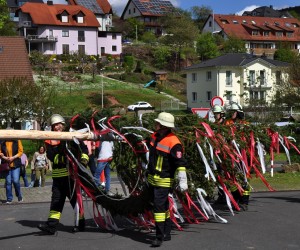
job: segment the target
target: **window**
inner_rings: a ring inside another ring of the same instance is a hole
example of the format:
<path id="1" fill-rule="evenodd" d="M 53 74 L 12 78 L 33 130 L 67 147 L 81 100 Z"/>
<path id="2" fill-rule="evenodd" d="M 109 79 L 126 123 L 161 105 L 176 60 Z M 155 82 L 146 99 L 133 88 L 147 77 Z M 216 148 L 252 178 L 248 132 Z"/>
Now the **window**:
<path id="1" fill-rule="evenodd" d="M 54 51 L 55 49 L 55 44 L 54 43 L 50 43 L 49 45 L 49 49 L 50 51 Z"/>
<path id="2" fill-rule="evenodd" d="M 253 100 L 265 100 L 266 96 L 266 92 L 264 91 L 251 91 L 249 92 L 250 96 L 250 99 Z"/>
<path id="3" fill-rule="evenodd" d="M 250 70 L 249 73 L 249 82 L 250 86 L 254 85 L 255 83 L 255 71 L 254 70 Z"/>
<path id="4" fill-rule="evenodd" d="M 207 91 L 207 99 L 209 102 L 212 98 L 212 94 L 211 91 Z"/>
<path id="5" fill-rule="evenodd" d="M 63 55 L 64 54 L 69 54 L 69 44 L 62 44 Z"/>
<path id="6" fill-rule="evenodd" d="M 101 47 L 101 55 L 104 54 L 105 54 L 105 47 Z"/>
<path id="7" fill-rule="evenodd" d="M 263 34 L 263 36 L 269 36 L 270 32 L 268 31 L 264 31 Z"/>
<path id="8" fill-rule="evenodd" d="M 62 33 L 62 37 L 69 37 L 69 31 L 67 30 L 63 30 Z"/>
<path id="9" fill-rule="evenodd" d="M 83 16 L 77 16 L 77 23 L 83 23 L 84 19 L 83 21 Z"/>
<path id="10" fill-rule="evenodd" d="M 209 27 L 212 27 L 212 21 L 209 21 Z"/>
<path id="11" fill-rule="evenodd" d="M 117 39 L 117 35 L 116 34 L 112 34 L 112 39 L 115 40 Z"/>
<path id="12" fill-rule="evenodd" d="M 68 15 L 66 14 L 62 14 L 61 17 L 61 22 L 66 23 L 68 22 Z"/>
<path id="13" fill-rule="evenodd" d="M 192 82 L 197 82 L 197 73 L 192 73 Z"/>
<path id="14" fill-rule="evenodd" d="M 227 87 L 228 85 L 232 85 L 232 75 L 231 71 L 226 71 L 226 83 Z"/>
<path id="15" fill-rule="evenodd" d="M 98 37 L 103 37 L 103 38 L 107 37 L 107 33 L 105 32 L 99 31 L 98 33 Z"/>
<path id="16" fill-rule="evenodd" d="M 293 37 L 293 33 L 291 32 L 287 32 L 286 35 L 288 37 Z"/>
<path id="17" fill-rule="evenodd" d="M 131 9 L 129 9 L 128 12 L 129 16 L 131 13 Z"/>
<path id="18" fill-rule="evenodd" d="M 192 102 L 197 102 L 197 92 L 192 92 Z"/>
<path id="19" fill-rule="evenodd" d="M 206 75 L 206 79 L 207 81 L 211 81 L 212 77 L 211 71 L 207 71 Z"/>
<path id="20" fill-rule="evenodd" d="M 283 33 L 284 32 L 278 31 L 275 33 L 276 37 L 283 37 Z"/>
<path id="21" fill-rule="evenodd" d="M 115 51 L 113 52 L 117 51 L 117 46 L 113 45 L 112 47 L 112 51 Z"/>
<path id="22" fill-rule="evenodd" d="M 0 46 L 0 53 L 4 52 L 3 51 L 3 46 Z"/>
<path id="23" fill-rule="evenodd" d="M 259 35 L 259 31 L 257 30 L 252 30 L 252 36 L 255 36 Z"/>
<path id="24" fill-rule="evenodd" d="M 136 11 L 135 7 L 133 10 L 133 13 L 137 12 Z"/>
<path id="25" fill-rule="evenodd" d="M 78 54 L 84 55 L 85 53 L 85 45 L 78 45 Z"/>
<path id="26" fill-rule="evenodd" d="M 265 74 L 265 70 L 260 70 L 260 85 L 262 86 L 266 84 Z"/>
<path id="27" fill-rule="evenodd" d="M 276 71 L 276 83 L 278 86 L 281 82 L 281 71 L 277 70 L 279 71 Z"/>
<path id="28" fill-rule="evenodd" d="M 78 41 L 80 42 L 84 42 L 85 40 L 85 35 L 84 31 L 78 31 Z"/>
<path id="29" fill-rule="evenodd" d="M 52 39 L 53 39 L 54 35 L 53 34 L 53 30 L 50 29 L 49 32 L 49 38 Z"/>
<path id="30" fill-rule="evenodd" d="M 225 19 L 224 19 L 220 21 L 224 24 L 229 24 L 229 22 Z"/>
<path id="31" fill-rule="evenodd" d="M 233 20 L 233 24 L 238 24 L 238 21 L 237 20 Z"/>

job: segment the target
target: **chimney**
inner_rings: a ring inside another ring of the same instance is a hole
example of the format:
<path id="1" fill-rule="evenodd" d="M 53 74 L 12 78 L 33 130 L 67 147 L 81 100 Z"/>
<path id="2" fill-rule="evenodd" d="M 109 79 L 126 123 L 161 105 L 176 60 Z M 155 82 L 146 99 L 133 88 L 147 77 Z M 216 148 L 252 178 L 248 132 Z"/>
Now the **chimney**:
<path id="1" fill-rule="evenodd" d="M 53 5 L 53 1 L 49 0 L 47 1 L 47 5 Z"/>

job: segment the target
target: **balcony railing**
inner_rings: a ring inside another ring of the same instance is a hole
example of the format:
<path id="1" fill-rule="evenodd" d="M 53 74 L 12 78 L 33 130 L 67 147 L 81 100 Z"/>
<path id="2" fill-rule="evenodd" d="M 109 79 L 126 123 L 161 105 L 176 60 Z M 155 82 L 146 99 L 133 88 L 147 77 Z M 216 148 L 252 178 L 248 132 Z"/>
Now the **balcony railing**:
<path id="1" fill-rule="evenodd" d="M 29 41 L 36 42 L 57 42 L 58 39 L 57 36 L 47 36 L 31 35 L 27 35 L 26 39 Z"/>

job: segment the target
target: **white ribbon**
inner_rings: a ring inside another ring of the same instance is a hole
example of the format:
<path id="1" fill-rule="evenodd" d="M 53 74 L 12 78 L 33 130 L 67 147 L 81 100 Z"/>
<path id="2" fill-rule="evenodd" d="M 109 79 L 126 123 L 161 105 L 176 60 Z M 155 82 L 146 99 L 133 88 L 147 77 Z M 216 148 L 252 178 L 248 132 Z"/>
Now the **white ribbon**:
<path id="1" fill-rule="evenodd" d="M 209 181 L 209 176 L 211 176 L 211 177 L 215 183 L 216 181 L 216 179 L 210 167 L 206 158 L 200 145 L 198 144 L 200 143 L 196 143 L 200 156 L 201 157 L 206 169 L 206 173 L 205 176 Z"/>
<path id="2" fill-rule="evenodd" d="M 256 145 L 258 155 L 260 160 L 260 164 L 262 169 L 262 173 L 264 174 L 266 173 L 266 169 L 264 156 L 264 152 L 262 144 L 258 141 L 260 140 L 257 140 Z"/>

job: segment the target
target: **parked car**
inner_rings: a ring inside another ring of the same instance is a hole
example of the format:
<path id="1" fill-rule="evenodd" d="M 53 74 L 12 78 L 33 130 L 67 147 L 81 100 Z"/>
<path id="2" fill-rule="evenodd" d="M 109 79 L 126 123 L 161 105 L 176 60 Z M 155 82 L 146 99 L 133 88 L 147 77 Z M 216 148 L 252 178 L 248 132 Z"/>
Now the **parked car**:
<path id="1" fill-rule="evenodd" d="M 148 102 L 140 101 L 132 105 L 129 105 L 127 109 L 129 110 L 127 111 L 134 111 L 138 109 L 149 109 L 153 108 Z"/>
<path id="2" fill-rule="evenodd" d="M 128 40 L 123 40 L 122 43 L 124 45 L 132 45 L 132 41 Z"/>

